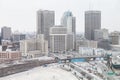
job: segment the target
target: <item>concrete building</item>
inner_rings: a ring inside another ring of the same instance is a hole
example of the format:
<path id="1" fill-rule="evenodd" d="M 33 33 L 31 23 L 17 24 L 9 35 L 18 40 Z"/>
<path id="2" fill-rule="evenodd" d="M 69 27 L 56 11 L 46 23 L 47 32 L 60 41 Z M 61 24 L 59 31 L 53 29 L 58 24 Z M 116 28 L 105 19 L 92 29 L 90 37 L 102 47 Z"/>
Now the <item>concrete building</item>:
<path id="1" fill-rule="evenodd" d="M 0 35 L 0 46 L 2 43 L 2 39 Z"/>
<path id="2" fill-rule="evenodd" d="M 49 31 L 50 27 L 54 26 L 55 20 L 54 22 L 55 18 L 55 14 L 54 11 L 44 10 L 38 10 L 37 13 L 37 34 L 44 34 L 44 37 L 46 41 L 47 39 L 49 44 Z"/>
<path id="3" fill-rule="evenodd" d="M 67 31 L 68 33 L 72 33 L 76 34 L 76 19 L 73 15 L 72 12 L 68 11 L 64 12 L 64 13 L 61 20 L 61 24 L 63 27 L 67 27 Z"/>
<path id="4" fill-rule="evenodd" d="M 13 51 L 18 51 L 19 49 L 19 42 L 15 43 L 17 42 L 11 42 L 11 40 L 2 40 L 2 51 L 6 51 L 6 49 L 11 49 Z"/>
<path id="5" fill-rule="evenodd" d="M 5 62 L 13 61 L 18 60 L 22 59 L 21 58 L 21 52 L 17 51 L 1 51 L 0 54 L 0 63 Z"/>
<path id="6" fill-rule="evenodd" d="M 12 34 L 12 41 L 15 42 L 19 42 L 21 40 L 25 40 L 26 39 L 26 35 L 24 34 L 18 33 L 14 33 L 16 34 Z"/>
<path id="7" fill-rule="evenodd" d="M 105 39 L 98 41 L 98 48 L 101 48 L 107 50 L 111 50 L 111 48 L 110 41 Z"/>
<path id="8" fill-rule="evenodd" d="M 22 52 L 22 56 L 25 56 L 33 58 L 34 57 L 39 57 L 45 55 L 49 54 L 48 53 L 48 40 L 47 42 L 44 38 L 44 35 L 38 35 L 38 37 L 34 39 L 24 40 L 20 41 L 20 51 Z"/>
<path id="9" fill-rule="evenodd" d="M 79 47 L 79 54 L 83 56 L 90 56 L 91 55 L 92 57 L 93 53 L 93 48 L 87 47 Z"/>
<path id="10" fill-rule="evenodd" d="M 75 50 L 75 46 L 73 45 L 75 45 L 74 41 L 75 43 L 75 38 L 73 34 L 67 34 L 67 51 L 71 50 L 69 51 Z"/>
<path id="11" fill-rule="evenodd" d="M 8 27 L 5 26 L 1 28 L 1 36 L 3 40 L 10 40 L 11 38 L 11 32 L 12 34 L 11 29 L 12 28 Z"/>
<path id="12" fill-rule="evenodd" d="M 72 35 L 76 36 L 76 17 L 73 16 L 72 12 L 68 11 L 64 12 L 64 13 L 61 19 L 61 24 L 63 27 L 67 27 L 67 33 L 70 34 L 74 34 Z M 74 37 L 74 48 L 76 44 L 76 37 Z"/>
<path id="13" fill-rule="evenodd" d="M 106 28 L 102 29 L 103 35 L 103 39 L 104 39 L 108 40 L 109 38 L 109 33 L 108 29 L 104 29 Z"/>
<path id="14" fill-rule="evenodd" d="M 53 26 L 55 27 L 51 27 L 50 30 L 50 48 L 51 46 L 50 51 L 53 52 L 63 52 L 69 50 L 73 50 L 74 48 L 74 35 L 72 34 L 67 34 L 67 28 L 62 26 Z"/>
<path id="15" fill-rule="evenodd" d="M 104 49 L 96 48 L 84 47 L 79 47 L 79 54 L 82 56 L 104 56 L 105 54 L 105 50 Z"/>
<path id="16" fill-rule="evenodd" d="M 102 30 L 98 29 L 94 30 L 94 40 L 99 41 L 103 39 L 103 34 Z"/>
<path id="17" fill-rule="evenodd" d="M 115 45 L 119 45 L 120 43 L 120 32 L 116 31 L 113 32 L 109 34 L 111 35 L 109 35 L 111 44 Z"/>
<path id="18" fill-rule="evenodd" d="M 101 11 L 86 11 L 85 14 L 85 35 L 86 39 L 90 40 L 94 40 L 94 30 L 97 29 L 101 29 Z"/>
<path id="19" fill-rule="evenodd" d="M 120 49 L 120 45 L 111 45 L 111 50 L 114 51 L 118 51 L 119 53 Z"/>
<path id="20" fill-rule="evenodd" d="M 97 29 L 95 30 L 94 31 L 94 40 L 99 41 L 104 39 L 107 40 L 109 39 L 109 34 L 107 29 Z"/>
<path id="21" fill-rule="evenodd" d="M 76 51 L 80 50 L 79 49 L 79 47 L 86 47 L 93 48 L 97 48 L 97 46 L 98 42 L 96 41 L 83 40 L 77 40 L 76 43 Z"/>
<path id="22" fill-rule="evenodd" d="M 13 43 L 9 40 L 2 40 L 2 51 L 6 51 L 6 50 L 10 44 L 11 46 L 12 44 Z"/>

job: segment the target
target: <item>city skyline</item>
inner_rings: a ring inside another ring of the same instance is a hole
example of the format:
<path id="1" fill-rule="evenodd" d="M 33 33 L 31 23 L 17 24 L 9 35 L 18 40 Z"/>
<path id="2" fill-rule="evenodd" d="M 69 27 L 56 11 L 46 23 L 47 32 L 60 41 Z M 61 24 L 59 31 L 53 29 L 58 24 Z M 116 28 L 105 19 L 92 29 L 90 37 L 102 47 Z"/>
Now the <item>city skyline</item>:
<path id="1" fill-rule="evenodd" d="M 120 22 L 119 24 L 120 18 L 119 14 L 120 14 L 119 8 L 120 8 L 119 4 L 119 0 L 85 0 L 73 0 L 75 1 L 65 0 L 67 1 L 62 0 L 58 1 L 54 0 L 51 1 L 47 0 L 30 0 L 32 1 L 24 0 L 17 0 L 19 1 L 13 0 L 0 0 L 0 8 L 1 12 L 0 19 L 0 28 L 4 26 L 6 26 L 11 27 L 13 31 L 19 30 L 21 32 L 32 32 L 36 31 L 36 14 L 37 10 L 41 9 L 44 10 L 51 10 L 55 11 L 56 25 L 58 25 L 60 24 L 60 20 L 64 12 L 70 10 L 76 18 L 76 32 L 84 32 L 84 15 L 85 11 L 90 10 L 100 10 L 101 12 L 101 17 L 102 15 L 101 22 L 102 20 L 101 25 L 102 23 L 101 27 L 103 28 L 106 28 L 110 30 L 110 31 L 119 30 Z"/>
<path id="2" fill-rule="evenodd" d="M 90 40 L 94 40 L 94 35 L 95 35 L 94 31 L 97 29 L 101 29 L 101 11 L 97 11 L 93 10 L 95 11 L 86 11 L 85 14 L 85 35 L 86 39 Z"/>

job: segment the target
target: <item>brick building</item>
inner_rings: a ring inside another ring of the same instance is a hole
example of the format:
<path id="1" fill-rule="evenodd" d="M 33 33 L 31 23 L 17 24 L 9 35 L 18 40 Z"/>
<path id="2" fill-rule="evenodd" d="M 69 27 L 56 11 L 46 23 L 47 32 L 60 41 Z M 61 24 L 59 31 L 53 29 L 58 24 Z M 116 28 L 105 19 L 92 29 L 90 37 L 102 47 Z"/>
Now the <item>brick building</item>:
<path id="1" fill-rule="evenodd" d="M 16 60 L 20 60 L 21 58 L 21 52 L 17 51 L 4 51 L 0 52 L 0 63 L 5 62 L 13 61 Z"/>

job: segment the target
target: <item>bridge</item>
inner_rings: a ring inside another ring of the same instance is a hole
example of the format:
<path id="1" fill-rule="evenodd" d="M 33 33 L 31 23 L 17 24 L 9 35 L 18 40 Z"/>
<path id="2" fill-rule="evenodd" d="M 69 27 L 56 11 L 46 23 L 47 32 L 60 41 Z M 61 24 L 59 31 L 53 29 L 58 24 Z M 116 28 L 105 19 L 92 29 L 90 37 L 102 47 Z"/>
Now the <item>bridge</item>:
<path id="1" fill-rule="evenodd" d="M 95 56 L 86 56 L 74 57 L 56 57 L 60 63 L 75 62 L 84 62 L 92 59 L 95 60 L 97 58 L 103 58 L 103 56 L 99 56 L 93 55 Z"/>

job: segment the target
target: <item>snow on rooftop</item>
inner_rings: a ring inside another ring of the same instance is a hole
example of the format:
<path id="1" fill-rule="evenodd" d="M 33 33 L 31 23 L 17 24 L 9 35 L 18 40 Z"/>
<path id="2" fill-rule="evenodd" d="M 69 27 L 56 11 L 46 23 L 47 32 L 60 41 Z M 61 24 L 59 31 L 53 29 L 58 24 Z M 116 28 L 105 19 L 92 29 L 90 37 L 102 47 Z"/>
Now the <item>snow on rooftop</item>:
<path id="1" fill-rule="evenodd" d="M 54 67 L 56 66 L 51 67 L 53 66 L 49 67 L 51 66 L 47 67 L 38 67 L 31 70 L 19 73 L 4 77 L 0 78 L 0 80 L 79 80 L 70 72 L 68 72 L 59 68 L 58 66 Z"/>

